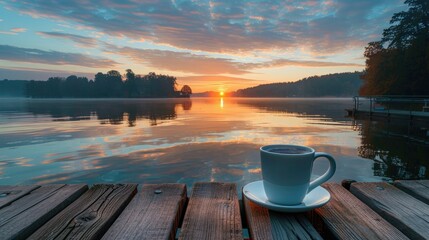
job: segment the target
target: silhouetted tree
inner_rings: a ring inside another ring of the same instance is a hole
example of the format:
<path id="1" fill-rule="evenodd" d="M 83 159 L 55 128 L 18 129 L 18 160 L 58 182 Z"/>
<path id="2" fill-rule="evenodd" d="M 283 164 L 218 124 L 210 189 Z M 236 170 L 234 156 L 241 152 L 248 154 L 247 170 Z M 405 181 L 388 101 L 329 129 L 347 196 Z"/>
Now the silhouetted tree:
<path id="1" fill-rule="evenodd" d="M 97 97 L 103 97 L 107 98 L 114 97 L 121 97 L 122 95 L 122 79 L 121 75 L 118 71 L 114 70 L 109 71 L 106 75 L 100 72 L 95 75 L 95 84 L 94 95 Z"/>
<path id="2" fill-rule="evenodd" d="M 139 95 L 138 91 L 137 90 L 137 86 L 136 77 L 134 73 L 131 69 L 127 69 L 126 72 L 125 77 L 126 79 L 124 85 L 125 83 L 125 89 L 126 91 L 125 96 L 130 97 L 138 97 Z"/>
<path id="3" fill-rule="evenodd" d="M 122 91 L 123 85 L 122 78 L 121 74 L 117 71 L 116 70 L 112 70 L 107 72 L 107 77 L 106 75 L 108 89 L 108 93 L 106 97 L 121 97 L 122 95 Z"/>
<path id="4" fill-rule="evenodd" d="M 5 96 L 10 97 L 14 96 L 18 97 L 22 97 L 26 96 L 26 86 L 29 82 L 30 81 L 22 80 L 11 80 L 5 79 L 2 81 L 0 81 L 0 96 Z"/>
<path id="5" fill-rule="evenodd" d="M 425 0 L 406 0 L 404 3 L 409 5 L 409 10 L 394 14 L 390 22 L 391 26 L 383 31 L 383 36 L 380 41 L 369 43 L 365 50 L 364 56 L 366 57 L 366 69 L 362 78 L 364 83 L 360 91 L 360 95 L 379 95 L 383 94 L 396 95 L 420 95 L 429 94 L 429 1 Z"/>
<path id="6" fill-rule="evenodd" d="M 105 98 L 120 97 L 130 97 L 134 98 L 153 97 L 177 97 L 180 93 L 176 91 L 176 78 L 168 75 L 158 75 L 152 72 L 145 76 L 135 75 L 131 69 L 127 69 L 124 76 L 125 81 L 122 80 L 122 76 L 118 71 L 114 70 L 109 71 L 105 74 L 100 72 L 95 75 L 94 81 L 90 81 L 85 77 L 79 77 L 72 75 L 65 79 L 58 77 L 49 78 L 47 82 L 41 81 L 32 81 L 27 83 L 26 90 L 28 97 L 101 97 Z"/>
<path id="7" fill-rule="evenodd" d="M 61 83 L 65 81 L 65 79 L 60 77 L 50 77 L 46 83 L 46 96 L 48 97 L 61 98 L 62 96 L 62 90 Z"/>
<path id="8" fill-rule="evenodd" d="M 192 94 L 192 90 L 188 85 L 184 85 L 180 91 L 180 95 L 183 96 L 188 97 Z"/>
<path id="9" fill-rule="evenodd" d="M 96 97 L 107 97 L 109 89 L 106 75 L 101 72 L 98 72 L 95 76 L 94 81 L 93 96 Z"/>
<path id="10" fill-rule="evenodd" d="M 63 89 L 63 96 L 66 97 L 78 97 L 76 98 L 88 97 L 89 92 L 88 79 L 85 77 L 78 77 L 74 75 L 71 75 L 65 79 L 65 81 Z"/>
<path id="11" fill-rule="evenodd" d="M 150 90 L 149 92 L 149 96 L 152 97 L 174 97 L 175 95 L 177 82 L 176 84 L 176 78 L 171 76 L 165 75 L 158 75 L 153 72 L 151 72 L 143 77 L 143 81 L 148 81 L 148 86 Z"/>

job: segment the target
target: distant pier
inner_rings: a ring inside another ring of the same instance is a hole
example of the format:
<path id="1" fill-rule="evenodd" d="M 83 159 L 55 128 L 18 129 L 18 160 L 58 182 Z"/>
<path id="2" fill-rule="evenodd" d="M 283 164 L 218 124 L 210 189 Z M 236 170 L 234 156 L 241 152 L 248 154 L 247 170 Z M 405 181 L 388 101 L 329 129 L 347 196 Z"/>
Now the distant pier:
<path id="1" fill-rule="evenodd" d="M 358 118 L 370 118 L 392 120 L 405 120 L 417 122 L 425 122 L 429 123 L 429 96 L 374 96 L 362 97 L 357 96 L 353 97 L 354 103 L 354 107 L 350 109 L 346 109 L 349 115 Z"/>

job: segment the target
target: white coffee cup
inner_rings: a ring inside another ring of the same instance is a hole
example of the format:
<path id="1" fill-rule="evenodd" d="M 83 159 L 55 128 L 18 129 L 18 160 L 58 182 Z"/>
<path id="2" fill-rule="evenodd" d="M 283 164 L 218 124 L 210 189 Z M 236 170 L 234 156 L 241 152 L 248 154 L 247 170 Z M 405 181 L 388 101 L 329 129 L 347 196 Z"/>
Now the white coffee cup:
<path id="1" fill-rule="evenodd" d="M 262 175 L 265 192 L 269 201 L 276 204 L 287 205 L 296 205 L 301 204 L 305 196 L 315 188 L 328 180 L 334 175 L 336 168 L 336 164 L 334 158 L 329 154 L 321 152 L 315 152 L 315 150 L 309 147 L 296 145 L 283 145 L 269 145 L 260 147 Z M 329 160 L 330 166 L 328 170 L 320 177 L 310 182 L 310 179 L 314 160 L 320 157 L 324 157 Z"/>

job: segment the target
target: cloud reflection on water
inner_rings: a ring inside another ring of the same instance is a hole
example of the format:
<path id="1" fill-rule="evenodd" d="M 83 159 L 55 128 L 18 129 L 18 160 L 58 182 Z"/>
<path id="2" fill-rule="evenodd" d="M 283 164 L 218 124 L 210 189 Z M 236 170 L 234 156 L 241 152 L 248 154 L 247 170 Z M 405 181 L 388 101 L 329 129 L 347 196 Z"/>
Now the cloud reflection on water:
<path id="1" fill-rule="evenodd" d="M 0 180 L 5 184 L 16 184 L 20 183 L 33 184 L 62 183 L 133 182 L 142 183 L 183 182 L 190 186 L 197 181 L 227 181 L 236 182 L 239 187 L 246 183 L 260 178 L 259 146 L 276 143 L 303 144 L 331 154 L 337 159 L 338 171 L 331 181 L 340 181 L 345 178 L 353 178 L 360 181 L 371 180 L 380 180 L 384 175 L 378 175 L 373 168 L 375 163 L 363 155 L 360 147 L 370 146 L 377 150 L 376 138 L 370 137 L 374 130 L 369 129 L 367 125 L 353 125 L 350 119 L 344 117 L 344 109 L 351 105 L 351 100 L 331 99 L 314 100 L 302 99 L 235 99 L 225 98 L 222 107 L 218 98 L 210 99 L 159 100 L 60 100 L 58 105 L 56 100 L 17 100 L 28 104 L 19 103 L 15 113 L 11 113 L 9 109 L 0 103 L 0 115 L 13 120 L 0 122 L 5 127 L 0 130 Z M 314 166 L 314 175 L 321 175 L 327 167 L 327 160 L 317 160 Z M 383 149 L 388 149 L 390 145 L 386 145 Z"/>
<path id="2" fill-rule="evenodd" d="M 238 182 L 243 181 L 243 176 L 247 174 L 253 174 L 247 170 L 259 167 L 258 146 L 253 144 L 243 143 L 203 143 L 185 144 L 167 148 L 162 148 L 138 151 L 127 154 L 100 158 L 92 161 L 92 168 L 80 171 L 81 172 L 69 175 L 68 182 L 86 182 L 90 183 L 101 182 L 144 182 L 148 183 L 169 182 L 180 182 L 191 183 L 195 181 L 209 181 L 213 179 L 217 181 L 229 181 Z M 47 175 L 34 178 L 31 182 L 40 183 L 55 183 L 67 176 L 66 172 L 57 174 Z"/>

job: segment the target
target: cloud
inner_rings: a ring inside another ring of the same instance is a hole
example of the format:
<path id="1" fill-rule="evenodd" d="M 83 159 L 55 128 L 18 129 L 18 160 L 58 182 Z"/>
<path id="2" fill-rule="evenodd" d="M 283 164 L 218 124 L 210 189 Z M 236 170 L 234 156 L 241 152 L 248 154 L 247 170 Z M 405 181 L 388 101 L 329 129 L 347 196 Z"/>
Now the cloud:
<path id="1" fill-rule="evenodd" d="M 105 51 L 112 53 L 120 54 L 122 56 L 126 56 L 136 62 L 141 62 L 155 68 L 173 71 L 198 74 L 236 74 L 238 75 L 248 73 L 255 69 L 280 67 L 289 66 L 316 67 L 330 67 L 353 66 L 364 67 L 360 64 L 316 61 L 308 61 L 284 59 L 280 59 L 256 63 L 245 63 L 233 61 L 232 59 L 211 57 L 204 55 L 199 55 L 186 52 L 179 52 L 163 50 L 145 49 L 140 49 L 128 47 L 118 47 L 110 44 L 106 44 Z"/>
<path id="2" fill-rule="evenodd" d="M 0 45 L 0 59 L 3 60 L 23 62 L 41 63 L 45 64 L 62 65 L 75 65 L 89 67 L 112 67 L 118 64 L 114 61 L 109 59 L 96 58 L 81 54 L 75 53 L 69 53 L 54 51 L 46 51 L 37 49 L 23 48 L 7 45 Z"/>
<path id="3" fill-rule="evenodd" d="M 0 34 L 12 35 L 16 35 L 16 33 L 12 32 L 4 31 L 0 31 Z"/>
<path id="4" fill-rule="evenodd" d="M 73 34 L 57 32 L 38 32 L 38 34 L 47 37 L 51 37 L 69 40 L 74 42 L 82 46 L 87 47 L 93 47 L 97 46 L 97 40 L 94 38 L 77 35 Z"/>
<path id="5" fill-rule="evenodd" d="M 15 68 L 0 68 L 0 80 L 4 79 L 17 80 L 46 80 L 50 77 L 67 77 L 71 75 L 74 75 L 86 77 L 89 79 L 94 79 L 94 73 L 73 72 L 69 71 L 52 70 L 46 69 L 29 68 L 21 67 L 17 67 Z"/>
<path id="6" fill-rule="evenodd" d="M 250 69 L 255 68 L 268 68 L 279 67 L 290 66 L 311 67 L 345 67 L 343 66 L 352 67 L 363 67 L 365 66 L 361 64 L 351 63 L 332 62 L 318 61 L 310 61 L 300 60 L 280 59 L 276 59 L 278 60 L 267 61 L 269 62 L 257 63 L 253 63 L 245 64 L 246 67 Z"/>
<path id="7" fill-rule="evenodd" d="M 13 28 L 9 31 L 16 33 L 20 33 L 25 32 L 28 30 L 25 28 Z"/>
<path id="8" fill-rule="evenodd" d="M 79 0 L 70 1 L 52 0 L 47 4 L 43 1 L 21 0 L 4 3 L 8 7 L 35 17 L 47 17 L 62 20 L 71 20 L 78 24 L 97 29 L 112 36 L 125 36 L 132 39 L 152 42 L 174 46 L 179 48 L 212 52 L 245 52 L 257 50 L 288 49 L 301 49 L 316 54 L 330 54 L 347 50 L 351 48 L 362 48 L 368 42 L 374 40 L 374 36 L 380 37 L 382 29 L 386 27 L 390 18 L 394 12 L 404 10 L 403 0 L 362 0 L 358 1 L 344 0 L 306 0 L 264 1 L 254 0 L 237 2 L 228 0 L 210 1 L 194 1 L 190 0 L 176 1 L 153 0 L 142 3 L 137 1 L 107 0 L 90 4 Z"/>
<path id="9" fill-rule="evenodd" d="M 215 58 L 202 55 L 198 55 L 186 52 L 179 52 L 162 50 L 148 49 L 139 49 L 128 47 L 118 47 L 108 44 L 107 43 L 106 51 L 126 56 L 136 62 L 142 62 L 152 67 L 166 70 L 200 74 L 220 74 L 224 73 L 235 74 L 243 74 L 249 72 L 240 68 L 241 64 L 225 58 Z"/>
<path id="10" fill-rule="evenodd" d="M 25 28 L 12 28 L 8 31 L 0 31 L 0 34 L 15 35 L 19 34 L 17 33 L 22 33 L 27 31 L 27 29 Z"/>

